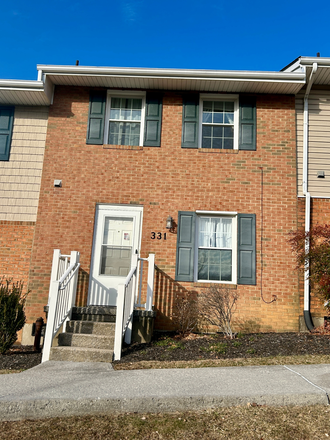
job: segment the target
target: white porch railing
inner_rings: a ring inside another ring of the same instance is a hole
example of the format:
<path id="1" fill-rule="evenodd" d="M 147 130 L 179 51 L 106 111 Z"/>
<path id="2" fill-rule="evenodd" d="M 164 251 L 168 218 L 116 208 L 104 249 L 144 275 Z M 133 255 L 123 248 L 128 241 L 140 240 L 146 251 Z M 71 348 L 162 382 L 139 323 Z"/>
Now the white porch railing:
<path id="1" fill-rule="evenodd" d="M 54 250 L 48 304 L 48 313 L 45 337 L 43 348 L 42 362 L 48 361 L 53 340 L 60 328 L 64 324 L 63 332 L 65 329 L 65 321 L 68 321 L 71 317 L 72 308 L 75 303 L 78 276 L 80 255 L 79 252 L 72 251 L 70 256 L 66 255 L 61 255 L 60 250 Z"/>
<path id="2" fill-rule="evenodd" d="M 138 299 L 136 306 L 143 307 L 148 311 L 152 311 L 153 299 L 154 273 L 154 268 L 155 254 L 149 254 L 149 257 L 145 259 L 138 258 L 138 254 L 134 256 L 132 267 L 126 279 L 124 284 L 119 284 L 118 289 L 115 334 L 114 353 L 114 360 L 120 360 L 121 357 L 122 343 L 124 337 L 127 344 L 131 343 L 132 330 L 134 306 L 134 302 L 136 294 L 136 287 L 138 279 L 140 277 L 139 289 L 137 297 Z M 143 262 L 148 261 L 147 295 L 147 300 L 145 304 L 141 304 L 141 295 L 143 271 Z M 140 260 L 140 274 L 138 274 L 139 262 Z"/>

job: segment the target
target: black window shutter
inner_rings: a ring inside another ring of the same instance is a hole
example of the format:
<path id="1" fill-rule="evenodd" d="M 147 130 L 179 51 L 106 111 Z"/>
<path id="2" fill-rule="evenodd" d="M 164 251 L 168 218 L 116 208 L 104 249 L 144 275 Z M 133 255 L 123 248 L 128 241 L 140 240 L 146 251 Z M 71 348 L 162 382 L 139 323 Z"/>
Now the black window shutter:
<path id="1" fill-rule="evenodd" d="M 106 91 L 91 91 L 90 96 L 89 108 L 88 123 L 87 135 L 86 144 L 93 144 L 102 145 L 104 142 L 104 125 L 105 113 L 106 95 Z"/>
<path id="2" fill-rule="evenodd" d="M 194 281 L 194 256 L 195 234 L 196 215 L 195 212 L 186 212 L 180 211 L 178 214 L 177 248 L 176 263 L 176 281 Z"/>
<path id="3" fill-rule="evenodd" d="M 253 97 L 240 97 L 239 112 L 239 150 L 256 150 L 256 99 Z"/>
<path id="4" fill-rule="evenodd" d="M 12 133 L 14 116 L 14 107 L 6 106 L 1 106 L 0 109 L 0 161 L 8 161 L 9 159 L 11 144 Z"/>
<path id="5" fill-rule="evenodd" d="M 198 148 L 198 136 L 199 114 L 199 95 L 191 95 L 183 98 L 183 107 L 182 114 L 183 112 L 182 127 L 182 148 Z"/>
<path id="6" fill-rule="evenodd" d="M 145 121 L 144 146 L 156 147 L 160 147 L 161 135 L 162 109 L 162 96 L 158 94 L 151 93 L 147 93 L 146 98 Z"/>
<path id="7" fill-rule="evenodd" d="M 256 285 L 256 214 L 238 214 L 238 265 L 237 284 L 241 284 Z"/>

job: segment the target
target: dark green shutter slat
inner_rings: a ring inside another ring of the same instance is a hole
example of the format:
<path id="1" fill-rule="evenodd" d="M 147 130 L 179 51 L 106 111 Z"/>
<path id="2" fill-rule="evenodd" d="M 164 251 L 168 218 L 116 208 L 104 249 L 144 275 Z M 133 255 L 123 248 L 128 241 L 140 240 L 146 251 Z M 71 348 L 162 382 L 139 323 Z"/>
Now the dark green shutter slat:
<path id="1" fill-rule="evenodd" d="M 238 214 L 238 269 L 237 284 L 243 284 L 256 285 L 256 214 Z"/>
<path id="2" fill-rule="evenodd" d="M 256 102 L 255 98 L 251 97 L 240 97 L 239 120 L 239 150 L 256 150 Z"/>
<path id="3" fill-rule="evenodd" d="M 147 93 L 146 100 L 145 123 L 144 146 L 160 147 L 161 137 L 162 108 L 162 96 L 158 94 Z"/>
<path id="4" fill-rule="evenodd" d="M 106 91 L 91 91 L 90 96 L 88 123 L 87 137 L 86 142 L 88 144 L 93 144 L 102 145 L 104 142 L 104 125 L 105 113 L 106 95 Z"/>
<path id="5" fill-rule="evenodd" d="M 199 95 L 190 96 L 184 97 L 183 102 L 183 107 L 182 111 L 183 115 L 182 124 L 182 148 L 198 148 L 198 136 L 199 114 Z"/>
<path id="6" fill-rule="evenodd" d="M 177 244 L 176 267 L 176 281 L 194 281 L 194 254 L 195 234 L 196 214 L 193 212 L 182 212 L 182 211 L 178 213 L 178 223 Z"/>
<path id="7" fill-rule="evenodd" d="M 0 109 L 0 161 L 8 161 L 9 159 L 11 144 L 12 133 L 14 116 L 14 107 L 5 106 L 1 106 Z"/>

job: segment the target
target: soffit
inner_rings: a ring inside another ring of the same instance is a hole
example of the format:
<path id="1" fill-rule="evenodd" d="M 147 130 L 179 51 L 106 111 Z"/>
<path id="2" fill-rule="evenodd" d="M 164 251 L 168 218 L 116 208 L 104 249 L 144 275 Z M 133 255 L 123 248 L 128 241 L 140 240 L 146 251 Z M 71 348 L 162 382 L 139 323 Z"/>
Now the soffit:
<path id="1" fill-rule="evenodd" d="M 316 72 L 313 76 L 313 84 L 316 85 L 330 85 L 330 66 L 318 66 L 318 68 Z M 307 78 L 308 78 L 311 72 L 312 68 L 313 67 L 307 66 L 306 67 L 306 74 Z"/>
<path id="2" fill-rule="evenodd" d="M 63 66 L 37 66 L 44 76 L 55 85 L 61 85 L 95 87 L 100 87 L 120 89 L 165 90 L 173 90 L 202 92 L 245 93 L 290 94 L 295 94 L 305 85 L 305 76 L 303 72 L 295 73 L 273 72 L 215 71 L 208 71 L 161 69 L 130 69 L 85 67 L 67 68 Z"/>
<path id="3" fill-rule="evenodd" d="M 26 81 L 4 80 L 0 80 L 0 104 L 5 105 L 50 105 L 50 101 L 49 96 L 45 93 L 44 84 L 42 81 Z"/>

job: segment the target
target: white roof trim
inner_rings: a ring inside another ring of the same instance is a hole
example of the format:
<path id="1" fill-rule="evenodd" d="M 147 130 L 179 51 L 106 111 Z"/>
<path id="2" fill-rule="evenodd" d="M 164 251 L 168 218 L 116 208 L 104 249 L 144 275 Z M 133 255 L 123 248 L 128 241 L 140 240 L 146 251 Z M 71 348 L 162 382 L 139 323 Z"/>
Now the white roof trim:
<path id="1" fill-rule="evenodd" d="M 35 89 L 39 90 L 44 88 L 44 84 L 43 81 L 39 81 L 17 80 L 4 80 L 0 79 L 0 88 L 3 89 L 18 90 L 16 89 L 27 90 L 35 90 Z"/>
<path id="2" fill-rule="evenodd" d="M 78 76 L 115 76 L 147 78 L 158 78 L 169 79 L 171 78 L 209 80 L 213 79 L 218 80 L 241 80 L 281 82 L 296 82 L 301 83 L 305 81 L 305 76 L 304 72 L 271 72 L 249 71 L 198 70 L 174 69 L 129 68 L 109 67 L 57 66 L 48 65 L 37 65 L 37 69 L 44 74 Z"/>

